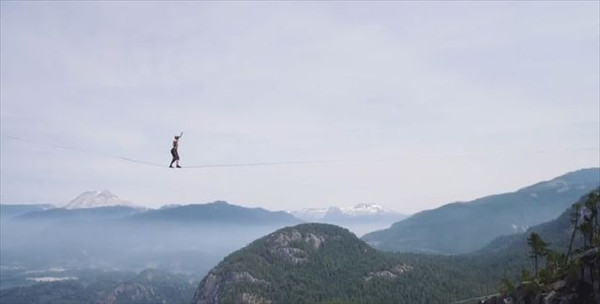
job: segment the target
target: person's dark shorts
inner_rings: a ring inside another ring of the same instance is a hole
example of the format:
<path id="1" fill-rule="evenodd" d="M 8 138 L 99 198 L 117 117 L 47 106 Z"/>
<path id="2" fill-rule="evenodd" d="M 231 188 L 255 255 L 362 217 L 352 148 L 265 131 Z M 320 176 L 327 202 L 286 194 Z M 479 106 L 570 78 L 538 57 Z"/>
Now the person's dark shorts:
<path id="1" fill-rule="evenodd" d="M 178 153 L 177 149 L 173 148 L 171 150 L 171 155 L 172 153 L 173 160 L 178 160 L 180 159 Z"/>

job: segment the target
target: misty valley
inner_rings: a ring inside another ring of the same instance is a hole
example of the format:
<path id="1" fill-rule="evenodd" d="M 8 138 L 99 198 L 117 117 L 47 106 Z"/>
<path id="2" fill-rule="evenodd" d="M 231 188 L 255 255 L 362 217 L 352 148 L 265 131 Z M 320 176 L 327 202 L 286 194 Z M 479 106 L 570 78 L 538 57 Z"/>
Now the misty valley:
<path id="1" fill-rule="evenodd" d="M 229 218 L 218 223 L 202 222 L 189 222 L 180 219 L 166 220 L 145 218 L 140 215 L 148 215 L 146 210 L 127 207 L 99 207 L 91 209 L 52 209 L 18 215 L 10 219 L 2 218 L 2 287 L 36 283 L 45 277 L 70 278 L 78 277 L 76 270 L 124 271 L 137 272 L 150 268 L 188 275 L 192 278 L 198 279 L 227 254 L 247 244 L 257 238 L 285 225 L 290 225 L 299 222 L 290 216 L 288 221 L 265 218 L 264 221 L 247 222 L 243 219 Z M 85 214 L 79 214 L 80 210 L 85 210 Z"/>

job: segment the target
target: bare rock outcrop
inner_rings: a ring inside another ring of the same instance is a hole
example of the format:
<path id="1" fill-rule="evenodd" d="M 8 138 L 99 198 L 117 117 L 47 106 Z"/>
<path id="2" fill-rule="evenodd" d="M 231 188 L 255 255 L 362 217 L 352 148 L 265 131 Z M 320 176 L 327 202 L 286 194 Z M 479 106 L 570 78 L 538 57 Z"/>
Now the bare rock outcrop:
<path id="1" fill-rule="evenodd" d="M 310 232 L 304 233 L 295 229 L 290 231 L 285 231 L 272 235 L 269 239 L 269 251 L 274 255 L 290 263 L 295 264 L 301 263 L 307 261 L 308 253 L 305 249 L 300 249 L 305 246 L 299 246 L 302 242 L 310 248 L 310 249 L 319 250 L 326 240 L 325 236 Z"/>
<path id="2" fill-rule="evenodd" d="M 413 267 L 409 265 L 403 264 L 399 264 L 401 265 L 397 265 L 392 268 L 388 270 L 384 270 L 375 272 L 370 272 L 367 277 L 364 278 L 365 281 L 369 281 L 375 279 L 381 278 L 382 279 L 392 280 L 396 278 L 406 272 L 409 272 L 413 270 Z"/>
<path id="3" fill-rule="evenodd" d="M 202 282 L 199 288 L 198 288 L 194 297 L 194 303 L 200 304 L 209 303 L 220 303 L 220 297 L 224 289 L 239 283 L 245 282 L 257 285 L 267 286 L 270 284 L 264 280 L 258 279 L 256 278 L 248 272 L 233 272 L 227 275 L 221 275 L 212 269 Z M 266 304 L 270 302 L 258 296 L 246 293 L 242 295 L 240 300 L 242 304 Z"/>

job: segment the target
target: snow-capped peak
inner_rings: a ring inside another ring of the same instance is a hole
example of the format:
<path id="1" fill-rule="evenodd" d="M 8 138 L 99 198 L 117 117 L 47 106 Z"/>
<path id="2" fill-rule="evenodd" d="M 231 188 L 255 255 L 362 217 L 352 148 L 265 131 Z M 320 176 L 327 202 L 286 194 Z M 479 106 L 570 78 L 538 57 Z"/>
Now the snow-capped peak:
<path id="1" fill-rule="evenodd" d="M 134 206 L 130 202 L 121 200 L 114 194 L 107 190 L 100 191 L 96 190 L 91 190 L 83 193 L 78 196 L 67 204 L 64 208 L 67 209 L 95 208 L 97 207 L 120 206 Z"/>
<path id="2" fill-rule="evenodd" d="M 342 212 L 345 214 L 358 216 L 363 215 L 370 215 L 389 214 L 393 214 L 397 212 L 389 210 L 380 205 L 369 203 L 362 203 L 364 204 L 359 204 L 353 207 L 347 208 L 342 208 Z"/>
<path id="3" fill-rule="evenodd" d="M 364 203 L 351 207 L 341 207 L 315 208 L 305 209 L 297 211 L 291 211 L 290 213 L 297 217 L 305 220 L 314 221 L 322 220 L 326 218 L 337 217 L 341 216 L 347 218 L 370 216 L 376 216 L 401 215 L 396 212 L 385 208 L 378 204 Z"/>

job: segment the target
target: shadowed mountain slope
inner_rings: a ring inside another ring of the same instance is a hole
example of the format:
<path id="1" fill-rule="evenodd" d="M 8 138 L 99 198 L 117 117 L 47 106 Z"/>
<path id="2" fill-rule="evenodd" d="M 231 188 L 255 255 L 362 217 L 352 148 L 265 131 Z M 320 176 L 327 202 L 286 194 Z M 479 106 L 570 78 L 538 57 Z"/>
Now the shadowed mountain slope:
<path id="1" fill-rule="evenodd" d="M 394 224 L 389 229 L 373 232 L 366 235 L 362 238 L 376 248 L 384 250 L 423 252 L 450 254 L 466 253 L 479 249 L 497 237 L 522 232 L 529 227 L 554 219 L 583 195 L 600 186 L 600 168 L 593 168 L 572 172 L 548 181 L 539 183 L 514 192 L 490 196 L 463 203 L 452 203 L 433 210 L 429 210 L 418 213 L 409 218 Z"/>

